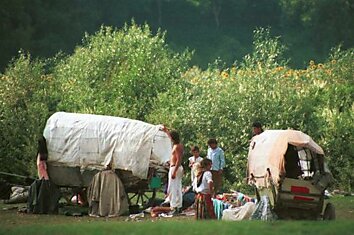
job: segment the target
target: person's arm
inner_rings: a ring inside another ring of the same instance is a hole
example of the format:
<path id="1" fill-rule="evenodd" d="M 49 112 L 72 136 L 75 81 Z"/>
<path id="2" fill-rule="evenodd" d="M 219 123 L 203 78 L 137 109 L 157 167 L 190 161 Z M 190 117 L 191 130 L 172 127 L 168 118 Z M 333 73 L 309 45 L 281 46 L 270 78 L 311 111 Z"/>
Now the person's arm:
<path id="1" fill-rule="evenodd" d="M 161 130 L 165 132 L 171 140 L 172 142 L 172 138 L 170 133 L 168 129 L 165 125 L 162 125 L 162 129 Z"/>
<path id="2" fill-rule="evenodd" d="M 209 184 L 210 193 L 213 198 L 215 197 L 214 186 L 213 181 L 209 181 L 208 186 Z"/>
<path id="3" fill-rule="evenodd" d="M 210 171 L 206 171 L 208 172 L 205 172 L 203 177 L 206 177 L 206 181 L 208 182 L 209 190 L 212 197 L 215 197 L 214 184 L 212 179 L 212 175 Z"/>

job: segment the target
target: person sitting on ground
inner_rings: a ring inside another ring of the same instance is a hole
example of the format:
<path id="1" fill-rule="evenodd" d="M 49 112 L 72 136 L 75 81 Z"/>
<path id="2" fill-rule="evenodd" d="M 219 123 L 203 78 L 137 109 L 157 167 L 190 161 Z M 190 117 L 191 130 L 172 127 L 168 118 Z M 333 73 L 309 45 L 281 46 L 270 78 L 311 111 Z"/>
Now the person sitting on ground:
<path id="1" fill-rule="evenodd" d="M 182 202 L 183 200 L 182 205 L 181 211 L 183 211 L 190 207 L 194 204 L 194 200 L 195 196 L 196 195 L 191 186 L 187 186 L 183 191 Z M 151 216 L 153 217 L 157 217 L 161 214 L 163 213 L 168 214 L 170 215 L 173 211 L 170 206 L 170 203 L 168 195 L 166 199 L 165 197 L 165 201 L 163 202 L 158 206 L 153 207 L 150 211 Z M 198 162 L 197 165 L 199 164 Z"/>
<path id="2" fill-rule="evenodd" d="M 195 217 L 197 220 L 204 219 L 214 219 L 216 218 L 213 205 L 211 198 L 215 196 L 214 187 L 211 170 L 212 164 L 212 160 L 205 158 L 200 162 L 200 166 L 197 170 L 196 176 L 193 182 L 193 190 L 197 193 L 195 201 L 195 208 L 196 210 Z"/>
<path id="3" fill-rule="evenodd" d="M 150 213 L 151 217 L 158 217 L 159 215 L 164 213 L 165 214 L 170 214 L 172 211 L 171 207 L 167 206 L 169 207 L 163 206 L 157 206 L 159 207 L 155 207 L 151 209 Z"/>

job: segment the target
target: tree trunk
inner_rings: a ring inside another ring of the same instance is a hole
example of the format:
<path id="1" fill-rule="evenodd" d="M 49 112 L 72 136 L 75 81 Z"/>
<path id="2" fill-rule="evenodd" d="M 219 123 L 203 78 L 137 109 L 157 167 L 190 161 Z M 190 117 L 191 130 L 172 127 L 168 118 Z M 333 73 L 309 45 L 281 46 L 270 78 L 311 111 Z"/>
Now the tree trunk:
<path id="1" fill-rule="evenodd" d="M 214 18 L 216 25 L 217 29 L 219 29 L 220 25 L 220 21 L 219 19 L 221 8 L 220 2 L 218 0 L 214 0 L 216 1 L 213 1 L 212 11 L 213 11 Z"/>

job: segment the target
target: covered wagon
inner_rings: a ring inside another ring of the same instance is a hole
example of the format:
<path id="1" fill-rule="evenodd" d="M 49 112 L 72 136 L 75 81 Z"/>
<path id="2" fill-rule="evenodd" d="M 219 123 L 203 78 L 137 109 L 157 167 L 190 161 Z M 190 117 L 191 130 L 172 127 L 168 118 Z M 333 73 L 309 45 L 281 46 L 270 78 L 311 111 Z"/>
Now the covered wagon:
<path id="1" fill-rule="evenodd" d="M 98 115 L 57 112 L 50 117 L 47 122 L 43 134 L 47 141 L 48 155 L 47 161 L 49 178 L 57 185 L 63 187 L 77 187 L 81 188 L 89 186 L 92 179 L 97 172 L 104 169 L 108 166 L 115 170 L 118 176 L 123 182 L 126 192 L 133 192 L 142 197 L 151 184 L 152 179 L 167 179 L 167 170 L 164 166 L 169 159 L 171 152 L 171 142 L 166 133 L 162 131 L 161 125 L 154 125 L 140 121 L 117 117 Z M 153 188 L 160 186 L 156 184 Z"/>
<path id="2" fill-rule="evenodd" d="M 257 197 L 268 196 L 275 213 L 281 218 L 314 219 L 322 218 L 327 219 L 334 219 L 334 208 L 332 204 L 328 203 L 323 213 L 323 210 L 325 189 L 332 183 L 333 177 L 326 164 L 323 149 L 308 136 L 300 131 L 292 130 L 268 130 L 256 136 L 251 140 L 248 158 L 248 183 L 256 186 Z"/>

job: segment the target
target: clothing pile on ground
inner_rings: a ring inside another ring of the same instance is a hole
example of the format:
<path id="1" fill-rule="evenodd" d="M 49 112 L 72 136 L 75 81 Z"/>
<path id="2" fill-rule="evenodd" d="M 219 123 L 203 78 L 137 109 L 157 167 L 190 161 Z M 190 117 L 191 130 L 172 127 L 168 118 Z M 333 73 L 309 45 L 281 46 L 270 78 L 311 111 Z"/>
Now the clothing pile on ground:
<path id="1" fill-rule="evenodd" d="M 244 194 L 240 192 L 235 192 L 231 193 L 227 193 L 219 194 L 214 198 L 212 198 L 212 201 L 216 219 L 221 220 L 233 221 L 248 220 L 260 220 L 269 221 L 277 219 L 277 218 L 273 211 L 272 213 L 270 199 L 266 196 L 262 196 L 260 201 L 258 203 L 256 199 Z M 194 202 L 195 196 L 196 194 L 189 188 L 184 192 L 183 197 L 183 203 L 182 212 L 176 213 L 182 215 L 191 216 L 195 215 L 196 206 Z M 171 217 L 176 215 L 173 210 L 171 210 L 168 198 L 162 203 L 156 207 L 150 207 L 143 212 L 150 213 L 152 217 Z M 132 216 L 136 216 L 140 217 L 141 213 Z"/>
<path id="2" fill-rule="evenodd" d="M 4 201 L 4 203 L 8 204 L 23 203 L 27 202 L 28 198 L 29 188 L 28 186 L 15 186 L 11 187 L 11 193 L 9 199 Z"/>
<path id="3" fill-rule="evenodd" d="M 269 197 L 267 196 L 262 196 L 259 203 L 258 202 L 256 208 L 252 216 L 251 220 L 257 220 L 270 221 L 275 220 L 277 219 L 277 215 L 271 210 L 271 206 Z"/>
<path id="4" fill-rule="evenodd" d="M 256 202 L 257 200 L 244 194 L 240 192 L 235 192 L 231 193 L 225 193 L 217 195 L 216 197 L 212 199 L 215 213 L 217 220 L 230 220 L 234 221 L 241 220 L 246 220 L 250 219 L 256 207 Z"/>

